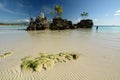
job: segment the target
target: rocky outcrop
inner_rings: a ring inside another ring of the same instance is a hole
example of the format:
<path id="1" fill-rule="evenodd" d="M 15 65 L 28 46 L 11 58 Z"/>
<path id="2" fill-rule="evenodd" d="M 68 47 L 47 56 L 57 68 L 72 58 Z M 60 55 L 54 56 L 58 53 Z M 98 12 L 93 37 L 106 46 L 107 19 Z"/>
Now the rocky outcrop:
<path id="1" fill-rule="evenodd" d="M 47 18 L 45 17 L 44 16 L 42 12 L 41 15 L 36 18 L 35 20 L 32 18 L 31 17 L 30 22 L 26 30 L 28 31 L 31 30 L 43 30 L 49 28 L 49 22 Z"/>
<path id="2" fill-rule="evenodd" d="M 43 30 L 47 29 L 54 30 L 62 30 L 69 29 L 84 28 L 91 28 L 93 25 L 93 21 L 89 19 L 86 19 L 82 20 L 76 24 L 72 24 L 72 21 L 66 20 L 68 19 L 57 18 L 53 18 L 52 22 L 50 23 L 46 17 L 44 17 L 44 13 L 42 13 L 37 17 L 36 17 L 35 21 L 32 17 L 30 20 L 30 22 L 26 30 L 28 31 L 33 30 Z"/>
<path id="3" fill-rule="evenodd" d="M 67 19 L 58 18 L 54 18 L 50 26 L 50 29 L 53 30 L 61 30 L 70 29 L 74 29 L 74 26 L 72 25 L 72 21 L 68 21 Z"/>
<path id="4" fill-rule="evenodd" d="M 87 20 L 81 20 L 81 21 L 77 23 L 77 28 L 91 28 L 93 25 L 93 21 L 89 19 L 85 19 Z"/>

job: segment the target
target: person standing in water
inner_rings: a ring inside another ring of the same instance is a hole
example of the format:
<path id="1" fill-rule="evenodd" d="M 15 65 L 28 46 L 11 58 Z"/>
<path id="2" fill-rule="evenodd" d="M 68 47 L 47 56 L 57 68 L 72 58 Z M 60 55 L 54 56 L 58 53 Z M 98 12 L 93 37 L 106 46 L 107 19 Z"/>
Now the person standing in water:
<path id="1" fill-rule="evenodd" d="M 98 25 L 96 28 L 96 32 L 98 29 Z"/>

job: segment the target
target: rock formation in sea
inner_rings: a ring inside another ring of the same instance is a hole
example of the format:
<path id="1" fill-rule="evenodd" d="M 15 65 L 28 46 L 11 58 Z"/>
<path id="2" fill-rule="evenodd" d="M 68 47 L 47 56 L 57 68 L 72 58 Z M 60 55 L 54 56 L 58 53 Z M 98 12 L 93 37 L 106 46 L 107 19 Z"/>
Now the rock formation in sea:
<path id="1" fill-rule="evenodd" d="M 93 21 L 90 19 L 84 19 L 79 22 L 76 24 L 72 24 L 72 21 L 66 20 L 68 19 L 64 19 L 61 17 L 57 17 L 53 18 L 51 24 L 50 22 L 47 18 L 47 17 L 44 16 L 44 13 L 42 13 L 38 16 L 37 16 L 35 20 L 32 18 L 31 17 L 30 22 L 26 30 L 28 31 L 35 30 L 43 30 L 47 29 L 54 30 L 62 30 L 69 29 L 84 28 L 91 28 L 93 25 Z"/>
<path id="2" fill-rule="evenodd" d="M 92 28 L 93 24 L 93 21 L 90 19 L 84 19 L 82 20 L 76 24 L 77 28 Z"/>
<path id="3" fill-rule="evenodd" d="M 47 18 L 48 17 L 44 17 L 44 13 L 42 13 L 37 17 L 36 17 L 35 21 L 32 17 L 30 20 L 30 22 L 26 30 L 28 31 L 31 30 L 43 30 L 49 28 L 50 24 Z"/>
<path id="4" fill-rule="evenodd" d="M 93 24 L 93 21 L 90 19 L 85 19 L 88 17 L 88 13 L 87 12 L 83 12 L 82 11 L 81 16 L 83 19 L 75 25 L 77 25 L 77 28 L 92 28 Z"/>
<path id="5" fill-rule="evenodd" d="M 58 18 L 54 18 L 50 26 L 50 29 L 53 30 L 61 30 L 70 29 L 74 29 L 74 27 L 72 23 L 73 22 L 66 19 Z"/>
<path id="6" fill-rule="evenodd" d="M 30 22 L 26 30 L 28 31 L 31 30 L 43 30 L 47 29 L 54 30 L 62 30 L 69 29 L 84 28 L 92 28 L 93 24 L 93 21 L 89 19 L 83 20 L 82 20 L 76 24 L 73 25 L 72 23 L 73 22 L 66 19 L 58 18 L 53 18 L 52 22 L 50 24 L 50 22 L 47 18 L 42 16 L 38 16 L 35 20 L 32 18 L 31 17 Z"/>
<path id="7" fill-rule="evenodd" d="M 83 20 L 82 20 L 76 24 L 72 24 L 72 21 L 70 21 L 66 19 L 64 19 L 62 18 L 63 8 L 62 6 L 57 5 L 53 8 L 55 9 L 50 13 L 55 16 L 54 17 L 54 19 L 53 17 L 51 24 L 46 17 L 45 18 L 44 13 L 42 13 L 37 17 L 36 17 L 35 21 L 32 17 L 30 20 L 30 22 L 26 30 L 28 31 L 29 30 L 46 30 L 44 29 L 59 30 L 71 29 L 82 28 L 91 28 L 93 25 L 93 21 L 90 19 L 86 19 L 86 18 L 88 15 L 89 14 L 85 12 L 81 13 L 81 15 L 83 18 Z"/>

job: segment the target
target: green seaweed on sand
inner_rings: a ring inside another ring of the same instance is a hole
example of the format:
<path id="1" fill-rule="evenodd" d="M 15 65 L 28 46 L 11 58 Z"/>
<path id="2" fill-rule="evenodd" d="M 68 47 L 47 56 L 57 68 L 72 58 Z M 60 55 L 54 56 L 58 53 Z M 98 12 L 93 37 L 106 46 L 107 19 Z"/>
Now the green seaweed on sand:
<path id="1" fill-rule="evenodd" d="M 44 70 L 48 70 L 53 69 L 55 63 L 60 63 L 69 61 L 76 60 L 78 59 L 80 55 L 78 54 L 72 54 L 66 53 L 52 54 L 49 55 L 45 53 L 39 53 L 41 54 L 37 57 L 33 57 L 29 56 L 25 57 L 22 59 L 21 60 L 23 61 L 21 65 L 21 69 L 24 70 L 22 69 L 28 70 L 37 71 L 41 71 L 43 69 Z"/>
<path id="2" fill-rule="evenodd" d="M 12 52 L 8 52 L 3 55 L 5 56 L 10 56 L 14 53 Z"/>
<path id="3" fill-rule="evenodd" d="M 41 57 L 45 57 L 49 55 L 45 53 L 44 53 L 39 53 L 40 58 Z"/>
<path id="4" fill-rule="evenodd" d="M 12 52 L 7 52 L 2 55 L 0 55 L 0 59 L 4 58 L 8 56 L 10 56 L 14 53 Z"/>
<path id="5" fill-rule="evenodd" d="M 5 57 L 4 56 L 4 55 L 0 55 L 0 59 Z"/>

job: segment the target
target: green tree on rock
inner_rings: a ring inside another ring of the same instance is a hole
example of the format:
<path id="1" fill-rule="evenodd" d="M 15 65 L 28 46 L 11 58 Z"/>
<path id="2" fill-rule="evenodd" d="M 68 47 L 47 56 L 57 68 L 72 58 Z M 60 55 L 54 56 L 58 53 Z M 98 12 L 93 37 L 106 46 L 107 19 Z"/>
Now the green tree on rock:
<path id="1" fill-rule="evenodd" d="M 53 13 L 52 11 L 51 14 L 52 14 L 56 17 L 54 18 L 61 18 L 63 11 L 63 10 L 62 6 L 56 5 L 55 5 Z"/>
<path id="2" fill-rule="evenodd" d="M 84 12 L 82 14 L 81 12 L 81 16 L 83 19 L 87 19 L 85 18 L 88 17 L 88 13 Z"/>

